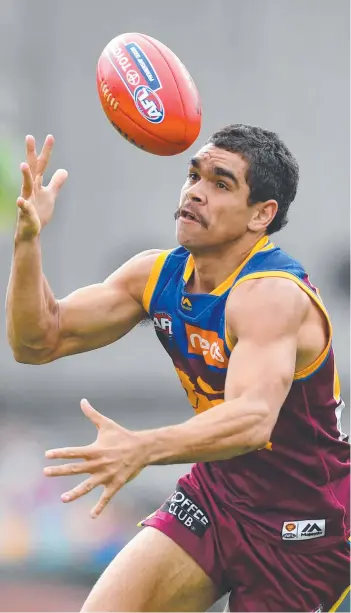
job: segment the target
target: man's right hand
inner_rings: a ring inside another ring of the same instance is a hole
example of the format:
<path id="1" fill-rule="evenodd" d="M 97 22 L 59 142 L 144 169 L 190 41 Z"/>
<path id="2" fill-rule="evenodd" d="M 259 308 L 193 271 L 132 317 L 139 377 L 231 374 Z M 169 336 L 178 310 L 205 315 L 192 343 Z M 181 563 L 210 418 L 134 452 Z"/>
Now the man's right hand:
<path id="1" fill-rule="evenodd" d="M 21 194 L 17 201 L 17 206 L 19 210 L 16 231 L 16 238 L 22 240 L 29 240 L 40 234 L 41 230 L 50 220 L 53 214 L 55 202 L 57 196 L 60 189 L 66 181 L 68 174 L 66 170 L 60 169 L 55 172 L 49 184 L 45 188 L 43 185 L 43 176 L 48 164 L 54 144 L 54 136 L 48 135 L 45 140 L 42 150 L 38 157 L 35 145 L 35 140 L 33 136 L 26 136 L 26 162 L 20 165 L 23 179 L 22 183 Z"/>

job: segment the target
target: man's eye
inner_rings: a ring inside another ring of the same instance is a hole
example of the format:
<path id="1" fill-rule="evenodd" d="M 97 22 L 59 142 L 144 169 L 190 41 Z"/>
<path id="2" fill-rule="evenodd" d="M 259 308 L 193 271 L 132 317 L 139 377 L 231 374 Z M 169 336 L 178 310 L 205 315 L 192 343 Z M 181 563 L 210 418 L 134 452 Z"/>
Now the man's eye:
<path id="1" fill-rule="evenodd" d="M 228 188 L 225 183 L 224 183 L 221 181 L 217 181 L 216 185 L 221 189 L 228 190 Z"/>

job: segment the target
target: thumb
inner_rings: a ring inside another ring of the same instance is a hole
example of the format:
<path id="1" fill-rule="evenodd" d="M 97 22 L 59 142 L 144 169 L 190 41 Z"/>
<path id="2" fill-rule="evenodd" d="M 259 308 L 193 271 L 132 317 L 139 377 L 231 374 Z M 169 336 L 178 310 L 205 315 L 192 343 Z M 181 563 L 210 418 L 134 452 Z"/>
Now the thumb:
<path id="1" fill-rule="evenodd" d="M 95 424 L 95 426 L 99 429 L 107 420 L 108 419 L 91 406 L 87 399 L 82 399 L 80 405 L 82 410 L 84 414 L 91 422 Z"/>
<path id="2" fill-rule="evenodd" d="M 24 215 L 29 215 L 32 209 L 30 203 L 21 196 L 22 197 L 18 197 L 16 202 L 18 207 Z"/>
<path id="3" fill-rule="evenodd" d="M 68 176 L 68 172 L 66 170 L 62 169 L 58 169 L 54 174 L 52 177 L 50 182 L 48 186 L 49 189 L 52 190 L 55 196 L 56 197 L 59 191 L 62 187 L 66 181 Z"/>

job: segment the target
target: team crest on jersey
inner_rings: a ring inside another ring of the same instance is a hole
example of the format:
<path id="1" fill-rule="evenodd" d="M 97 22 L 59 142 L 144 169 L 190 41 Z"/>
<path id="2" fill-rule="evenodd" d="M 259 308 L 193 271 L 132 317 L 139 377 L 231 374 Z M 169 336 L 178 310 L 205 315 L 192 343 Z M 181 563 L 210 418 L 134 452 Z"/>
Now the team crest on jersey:
<path id="1" fill-rule="evenodd" d="M 170 337 L 172 336 L 172 318 L 169 314 L 164 312 L 154 313 L 153 321 L 156 332 L 161 332 Z"/>

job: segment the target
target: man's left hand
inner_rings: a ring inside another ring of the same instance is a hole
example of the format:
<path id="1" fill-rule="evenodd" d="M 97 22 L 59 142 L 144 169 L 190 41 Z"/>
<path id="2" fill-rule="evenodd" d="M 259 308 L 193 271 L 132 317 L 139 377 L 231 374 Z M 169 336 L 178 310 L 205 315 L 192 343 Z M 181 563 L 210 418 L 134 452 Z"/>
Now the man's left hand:
<path id="1" fill-rule="evenodd" d="M 50 450 L 45 453 L 46 457 L 52 459 L 82 459 L 83 461 L 57 466 L 52 466 L 44 468 L 44 475 L 51 477 L 81 474 L 90 474 L 91 476 L 76 487 L 60 496 L 63 502 L 71 502 L 86 494 L 99 485 L 104 485 L 104 491 L 99 501 L 90 514 L 95 519 L 102 511 L 114 495 L 118 491 L 128 482 L 137 476 L 145 466 L 144 460 L 146 455 L 144 450 L 144 446 L 138 432 L 129 431 L 110 419 L 97 412 L 84 398 L 81 402 L 81 408 L 84 414 L 96 425 L 98 432 L 96 441 L 90 445 L 79 447 L 70 447 Z"/>

